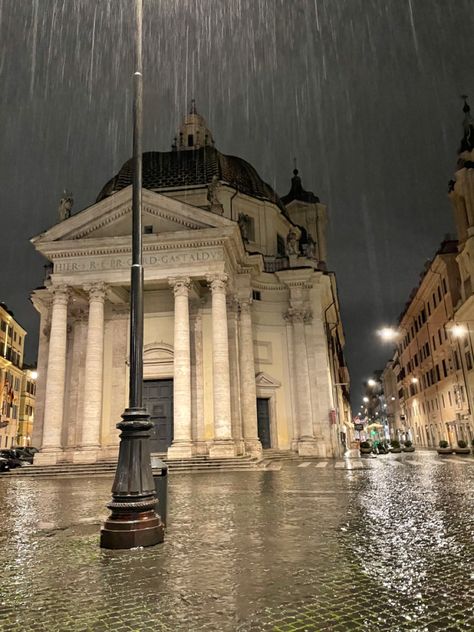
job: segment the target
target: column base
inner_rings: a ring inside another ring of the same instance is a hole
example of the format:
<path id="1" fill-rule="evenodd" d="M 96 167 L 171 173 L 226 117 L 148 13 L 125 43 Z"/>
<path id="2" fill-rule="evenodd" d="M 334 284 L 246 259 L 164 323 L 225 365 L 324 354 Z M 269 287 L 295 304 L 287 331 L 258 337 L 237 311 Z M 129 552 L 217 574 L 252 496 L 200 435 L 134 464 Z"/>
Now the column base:
<path id="1" fill-rule="evenodd" d="M 98 450 L 95 448 L 87 448 L 82 449 L 78 449 L 73 452 L 72 462 L 76 464 L 89 464 L 96 463 L 98 459 Z"/>
<path id="2" fill-rule="evenodd" d="M 318 446 L 318 444 L 312 437 L 307 439 L 300 439 L 298 442 L 298 455 L 304 457 L 317 457 L 321 456 L 321 446 Z"/>
<path id="3" fill-rule="evenodd" d="M 232 440 L 218 440 L 213 442 L 209 449 L 209 458 L 233 458 L 237 456 L 237 452 L 235 444 Z"/>
<path id="4" fill-rule="evenodd" d="M 167 459 L 191 459 L 194 455 L 194 445 L 190 442 L 176 442 L 169 447 L 167 451 Z"/>
<path id="5" fill-rule="evenodd" d="M 195 455 L 198 456 L 207 456 L 208 454 L 208 446 L 207 442 L 203 441 L 197 441 L 192 445 L 194 445 Z"/>
<path id="6" fill-rule="evenodd" d="M 262 457 L 262 447 L 261 443 L 259 439 L 250 439 L 245 441 L 245 453 L 253 457 Z"/>
<path id="7" fill-rule="evenodd" d="M 56 465 L 63 457 L 63 450 L 59 449 L 49 451 L 47 450 L 36 453 L 35 452 L 33 464 L 41 466 L 46 465 Z"/>

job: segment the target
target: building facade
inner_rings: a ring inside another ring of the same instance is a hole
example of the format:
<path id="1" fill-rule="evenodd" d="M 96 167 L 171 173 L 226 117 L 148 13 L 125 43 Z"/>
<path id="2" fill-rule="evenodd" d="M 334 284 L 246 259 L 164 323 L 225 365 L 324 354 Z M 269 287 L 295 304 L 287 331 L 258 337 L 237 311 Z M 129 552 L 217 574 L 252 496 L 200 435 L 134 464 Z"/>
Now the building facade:
<path id="1" fill-rule="evenodd" d="M 473 259 L 474 253 L 474 124 L 469 105 L 465 99 L 464 110 L 463 134 L 458 151 L 457 167 L 454 178 L 449 184 L 449 194 L 451 199 L 458 238 L 458 254 L 457 259 L 460 275 L 460 299 L 455 311 L 454 318 L 460 333 L 459 339 L 461 351 L 460 358 L 466 378 L 469 401 L 469 414 L 472 421 L 472 411 L 474 404 L 473 340 L 474 322 L 474 263 Z"/>
<path id="2" fill-rule="evenodd" d="M 0 449 L 15 446 L 20 418 L 20 404 L 23 376 L 22 365 L 23 367 L 24 344 L 26 332 L 15 319 L 13 314 L 4 303 L 0 303 Z"/>
<path id="3" fill-rule="evenodd" d="M 37 373 L 35 368 L 25 367 L 24 366 L 20 397 L 20 403 L 19 418 L 16 441 L 16 445 L 20 447 L 32 446 L 33 428 L 35 410 L 36 386 Z"/>
<path id="4" fill-rule="evenodd" d="M 150 152 L 143 154 L 143 252 L 145 270 L 144 399 L 154 425 L 151 439 L 152 451 L 177 459 L 203 455 L 213 458 L 261 454 L 262 449 L 292 449 L 302 455 L 331 456 L 341 454 L 348 404 L 348 379 L 342 352 L 344 341 L 334 274 L 326 270 L 326 207 L 312 194 L 304 190 L 296 171 L 289 194 L 281 200 L 245 160 L 223 154 L 215 148 L 212 134 L 194 106 L 184 120 L 170 152 Z M 33 291 L 32 300 L 41 317 L 38 362 L 38 376 L 33 444 L 41 447 L 36 463 L 87 462 L 116 458 L 119 438 L 116 426 L 128 400 L 129 299 L 130 284 L 132 164 L 130 160 L 102 190 L 95 204 L 72 216 L 61 207 L 61 222 L 32 240 L 34 247 L 50 261 L 53 271 L 43 287 Z"/>
<path id="5" fill-rule="evenodd" d="M 397 378 L 398 400 L 395 407 L 395 427 L 401 440 L 411 440 L 419 446 L 436 447 L 440 440 L 446 440 L 454 445 L 460 440 L 470 441 L 474 436 L 469 385 L 467 375 L 473 369 L 472 356 L 468 338 L 462 339 L 458 336 L 455 319 L 455 310 L 460 298 L 460 277 L 457 262 L 457 240 L 445 240 L 432 260 L 426 265 L 418 287 L 414 289 L 399 322 L 401 340 L 391 368 Z"/>

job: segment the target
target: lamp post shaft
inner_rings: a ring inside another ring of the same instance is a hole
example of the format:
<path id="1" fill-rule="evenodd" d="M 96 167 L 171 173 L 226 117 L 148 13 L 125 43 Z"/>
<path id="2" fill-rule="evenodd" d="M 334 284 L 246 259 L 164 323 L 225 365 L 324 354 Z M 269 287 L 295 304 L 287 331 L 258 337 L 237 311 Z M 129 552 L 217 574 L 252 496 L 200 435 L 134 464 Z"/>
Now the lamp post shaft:
<path id="1" fill-rule="evenodd" d="M 152 426 L 148 413 L 143 407 L 142 394 L 143 372 L 143 281 L 142 248 L 142 115 L 143 89 L 142 64 L 142 19 L 143 13 L 142 0 L 135 0 L 135 37 L 136 71 L 134 75 L 133 142 L 132 232 L 131 298 L 130 303 L 130 373 L 129 406 L 122 415 L 122 421 L 116 425 L 121 430 L 118 462 L 112 490 L 112 501 L 107 507 L 112 511 L 101 531 L 101 547 L 112 549 L 128 549 L 140 546 L 149 546 L 164 541 L 164 528 L 160 517 L 155 510 L 157 501 L 151 466 L 149 437 Z"/>

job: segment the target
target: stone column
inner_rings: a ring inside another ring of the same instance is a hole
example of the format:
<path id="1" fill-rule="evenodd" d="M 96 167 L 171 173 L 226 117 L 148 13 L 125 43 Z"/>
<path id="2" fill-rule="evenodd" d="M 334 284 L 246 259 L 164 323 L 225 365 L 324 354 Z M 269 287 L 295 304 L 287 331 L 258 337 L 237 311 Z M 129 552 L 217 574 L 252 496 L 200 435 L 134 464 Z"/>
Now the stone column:
<path id="1" fill-rule="evenodd" d="M 47 373 L 50 329 L 50 305 L 41 300 L 33 295 L 32 302 L 40 314 L 39 338 L 37 367 L 36 394 L 34 420 L 32 434 L 31 445 L 35 447 L 40 448 L 42 444 L 44 417 L 44 413 Z"/>
<path id="2" fill-rule="evenodd" d="M 298 440 L 298 452 L 300 456 L 318 456 L 318 451 L 313 432 L 313 421 L 310 394 L 310 383 L 305 335 L 305 323 L 311 321 L 312 316 L 310 311 L 303 308 L 290 307 L 284 317 L 292 323 L 293 330 L 295 378 L 296 384 L 296 406 L 298 417 L 298 425 L 300 434 Z"/>
<path id="3" fill-rule="evenodd" d="M 246 453 L 256 456 L 260 456 L 262 452 L 262 447 L 258 435 L 257 412 L 256 402 L 257 398 L 255 376 L 252 322 L 251 317 L 251 299 L 240 299 L 240 364 L 241 386 L 241 401 L 243 424 L 243 431 Z"/>
<path id="4" fill-rule="evenodd" d="M 69 454 L 71 461 L 79 439 L 82 420 L 82 414 L 78 416 L 79 408 L 79 400 L 81 389 L 83 389 L 83 372 L 84 366 L 83 362 L 84 348 L 87 332 L 84 312 L 80 310 L 74 314 L 72 344 L 70 379 L 68 400 L 65 408 L 67 417 L 66 450 Z"/>
<path id="5" fill-rule="evenodd" d="M 89 313 L 87 333 L 84 390 L 84 405 L 81 434 L 79 449 L 73 454 L 73 461 L 77 463 L 87 463 L 96 462 L 99 456 L 101 433 L 102 409 L 103 379 L 104 318 L 104 309 L 106 286 L 101 282 L 84 286 L 84 290 L 89 293 Z"/>
<path id="6" fill-rule="evenodd" d="M 58 459 L 62 454 L 63 447 L 61 443 L 64 408 L 64 399 L 66 364 L 67 330 L 67 319 L 69 292 L 67 286 L 52 286 L 51 291 L 53 295 L 47 377 L 45 397 L 43 435 L 41 451 L 35 455 L 34 460 L 35 464 L 45 465 L 56 464 Z"/>
<path id="7" fill-rule="evenodd" d="M 207 456 L 208 452 L 207 444 L 205 440 L 204 413 L 204 407 L 203 358 L 203 340 L 202 323 L 201 302 L 196 301 L 190 305 L 190 321 L 191 363 L 191 383 L 192 405 L 192 428 L 193 444 L 196 455 Z"/>
<path id="8" fill-rule="evenodd" d="M 228 296 L 227 301 L 229 360 L 230 384 L 231 409 L 232 431 L 232 437 L 235 443 L 237 455 L 244 455 L 245 449 L 243 438 L 241 407 L 240 361 L 240 354 L 238 330 L 239 302 L 235 296 Z"/>
<path id="9" fill-rule="evenodd" d="M 188 277 L 169 279 L 169 283 L 173 290 L 175 301 L 174 328 L 174 370 L 173 393 L 174 400 L 173 405 L 173 441 L 168 450 L 168 457 L 174 459 L 191 458 L 193 454 L 191 427 L 191 365 L 189 311 L 189 293 L 190 281 Z"/>
<path id="10" fill-rule="evenodd" d="M 226 302 L 226 286 L 229 277 L 225 274 L 216 274 L 207 278 L 212 294 L 212 324 L 213 366 L 213 399 L 214 421 L 214 441 L 208 452 L 211 458 L 230 457 L 236 456 L 235 444 L 232 439 L 229 360 L 227 315 Z"/>

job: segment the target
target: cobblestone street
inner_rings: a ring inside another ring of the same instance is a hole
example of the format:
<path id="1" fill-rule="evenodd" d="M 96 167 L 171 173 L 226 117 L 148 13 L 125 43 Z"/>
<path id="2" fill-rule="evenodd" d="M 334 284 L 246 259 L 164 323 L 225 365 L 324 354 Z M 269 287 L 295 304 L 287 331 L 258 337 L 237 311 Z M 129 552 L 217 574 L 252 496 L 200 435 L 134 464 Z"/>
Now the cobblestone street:
<path id="1" fill-rule="evenodd" d="M 342 462 L 294 461 L 268 471 L 198 474 L 175 474 L 170 477 L 169 526 L 165 543 L 155 548 L 122 552 L 102 551 L 98 545 L 99 528 L 110 494 L 111 478 L 54 480 L 0 477 L 2 571 L 0 577 L 0 629 L 6 631 L 159 631 L 280 632 L 332 630 L 474 630 L 474 520 L 473 516 L 474 458 L 440 457 L 428 451 L 351 461 L 349 470 Z"/>

